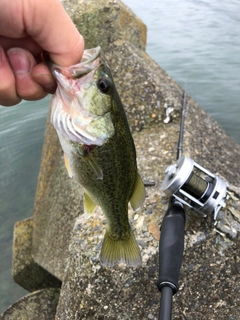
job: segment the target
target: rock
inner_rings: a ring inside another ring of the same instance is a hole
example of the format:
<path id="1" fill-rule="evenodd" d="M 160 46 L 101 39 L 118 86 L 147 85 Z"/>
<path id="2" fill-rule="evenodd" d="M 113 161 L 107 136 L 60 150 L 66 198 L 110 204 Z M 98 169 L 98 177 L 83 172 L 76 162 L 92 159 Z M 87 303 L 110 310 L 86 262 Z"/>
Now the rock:
<path id="1" fill-rule="evenodd" d="M 48 288 L 50 289 L 43 289 L 27 295 L 20 299 L 11 306 L 0 316 L 0 320 L 54 320 L 59 296 L 59 289 Z"/>
<path id="2" fill-rule="evenodd" d="M 135 142 L 142 154 L 138 159 L 139 169 L 144 178 L 156 181 L 156 186 L 147 188 L 147 197 L 143 206 L 137 213 L 138 219 L 132 219 L 133 229 L 139 243 L 143 242 L 148 245 L 140 247 L 143 262 L 142 267 L 134 269 L 122 265 L 109 269 L 103 268 L 99 263 L 98 257 L 100 246 L 98 246 L 103 237 L 105 227 L 103 223 L 104 217 L 99 209 L 87 221 L 82 217 L 77 219 L 73 231 L 69 251 L 69 257 L 65 275 L 63 282 L 57 311 L 56 320 L 75 319 L 119 319 L 123 320 L 134 319 L 147 319 L 149 314 L 157 316 L 159 307 L 159 293 L 156 287 L 156 281 L 158 277 L 158 241 L 145 230 L 137 227 L 139 218 L 143 218 L 143 226 L 155 225 L 160 228 L 162 217 L 166 210 L 162 205 L 160 199 L 166 198 L 159 187 L 164 163 L 169 160 L 169 152 L 154 160 L 154 167 L 145 145 L 149 145 L 156 133 L 156 128 L 149 128 L 133 134 Z M 228 315 L 236 319 L 239 313 L 240 301 L 234 298 L 238 290 L 238 285 L 233 286 L 240 283 L 240 261 L 238 254 L 239 238 L 234 241 L 229 241 L 226 234 L 219 235 L 213 223 L 213 217 L 202 218 L 189 210 L 187 216 L 184 258 L 180 274 L 179 282 L 181 289 L 174 298 L 173 311 L 174 318 L 183 320 L 187 315 L 192 319 L 227 319 Z M 160 149 L 161 141 L 157 139 L 153 141 L 156 151 Z M 174 146 L 174 134 L 169 134 L 167 141 Z M 238 207 L 240 202 L 233 203 L 230 198 L 229 207 Z M 222 282 L 227 291 L 225 296 L 220 288 Z M 215 288 L 217 278 L 222 280 L 218 283 L 219 291 Z M 152 214 L 147 216 L 146 211 L 152 208 Z M 153 197 L 159 199 L 156 203 L 152 202 Z M 233 298 L 233 305 L 228 305 Z M 95 233 L 93 226 L 98 227 Z M 237 192 L 234 197 L 237 199 Z"/>
<path id="3" fill-rule="evenodd" d="M 125 4 L 118 0 L 105 0 L 93 1 L 75 0 L 67 1 L 63 0 L 62 2 L 65 8 L 78 29 L 84 37 L 85 41 L 85 48 L 92 48 L 100 45 L 106 51 L 109 45 L 119 40 L 127 43 L 131 43 L 134 47 L 144 51 L 146 48 L 146 43 L 147 29 L 145 25 Z M 131 73 L 126 76 L 131 77 Z"/>
<path id="4" fill-rule="evenodd" d="M 27 290 L 31 292 L 39 289 L 44 288 L 51 287 L 60 288 L 61 285 L 61 281 L 53 276 L 48 272 L 36 263 L 34 261 L 32 257 L 32 239 L 33 223 L 31 218 L 16 222 L 14 230 L 13 251 L 13 263 L 12 272 L 14 281 Z"/>

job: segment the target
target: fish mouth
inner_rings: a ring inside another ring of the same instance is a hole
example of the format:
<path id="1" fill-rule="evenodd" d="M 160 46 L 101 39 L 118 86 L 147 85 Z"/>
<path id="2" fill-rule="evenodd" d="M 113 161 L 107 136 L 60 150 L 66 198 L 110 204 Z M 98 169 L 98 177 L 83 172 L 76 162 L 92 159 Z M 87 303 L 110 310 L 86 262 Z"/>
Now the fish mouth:
<path id="1" fill-rule="evenodd" d="M 82 76 L 87 74 L 96 69 L 99 65 L 99 59 L 101 55 L 101 48 L 99 45 L 98 47 L 84 50 L 84 52 L 81 60 L 80 63 L 74 65 L 69 67 L 61 67 L 51 62 L 48 62 L 49 68 L 53 75 L 56 79 L 58 81 L 59 76 L 58 78 L 59 73 L 63 74 L 65 77 L 74 79 L 82 77 Z"/>

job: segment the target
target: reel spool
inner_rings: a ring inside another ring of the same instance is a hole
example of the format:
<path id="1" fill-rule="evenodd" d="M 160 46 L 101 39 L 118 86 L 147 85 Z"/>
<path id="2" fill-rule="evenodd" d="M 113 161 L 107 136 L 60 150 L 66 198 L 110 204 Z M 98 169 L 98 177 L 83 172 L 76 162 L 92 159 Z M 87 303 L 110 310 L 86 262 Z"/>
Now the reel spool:
<path id="1" fill-rule="evenodd" d="M 227 183 L 199 165 L 189 158 L 185 156 L 179 159 L 178 159 L 176 163 L 167 167 L 162 185 L 162 189 L 168 194 L 172 195 L 174 197 L 181 203 L 186 205 L 195 210 L 205 217 L 208 214 L 214 213 L 214 219 L 216 220 L 219 210 L 226 205 L 225 201 L 227 196 Z"/>

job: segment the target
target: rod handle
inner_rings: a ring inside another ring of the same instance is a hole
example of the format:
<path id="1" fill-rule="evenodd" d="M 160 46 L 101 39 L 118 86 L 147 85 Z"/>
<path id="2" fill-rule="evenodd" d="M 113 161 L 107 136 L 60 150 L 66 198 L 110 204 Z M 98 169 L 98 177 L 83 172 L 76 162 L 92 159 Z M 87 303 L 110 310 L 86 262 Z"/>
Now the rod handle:
<path id="1" fill-rule="evenodd" d="M 184 239 L 185 217 L 185 211 L 180 203 L 176 202 L 172 204 L 171 203 L 163 219 L 161 230 L 161 234 L 159 244 L 159 278 L 157 282 L 157 286 L 160 292 L 164 286 L 168 286 L 172 288 L 174 295 L 178 290 L 178 280 L 182 261 L 184 246 Z"/>

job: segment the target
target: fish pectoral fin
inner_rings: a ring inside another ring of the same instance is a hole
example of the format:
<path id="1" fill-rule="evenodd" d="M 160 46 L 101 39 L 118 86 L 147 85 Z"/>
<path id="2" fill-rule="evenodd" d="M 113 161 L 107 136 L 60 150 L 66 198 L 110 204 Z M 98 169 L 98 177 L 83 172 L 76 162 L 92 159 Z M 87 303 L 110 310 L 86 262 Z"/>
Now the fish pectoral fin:
<path id="1" fill-rule="evenodd" d="M 94 211 L 97 206 L 97 204 L 90 196 L 86 191 L 85 189 L 84 191 L 84 213 L 88 215 L 91 215 Z"/>
<path id="2" fill-rule="evenodd" d="M 86 155 L 81 155 L 82 158 L 88 166 L 90 166 L 93 171 L 95 174 L 97 179 L 102 180 L 103 178 L 103 173 L 101 168 L 98 164 L 96 160 L 94 159 L 90 153 Z"/>
<path id="3" fill-rule="evenodd" d="M 90 155 L 85 158 L 87 159 L 84 159 L 89 165 L 92 169 L 96 175 L 97 179 L 102 180 L 103 178 L 103 174 L 102 170 L 96 161 L 95 161 Z"/>
<path id="4" fill-rule="evenodd" d="M 117 263 L 124 263 L 130 266 L 136 267 L 141 265 L 141 254 L 133 233 L 131 231 L 129 239 L 125 240 L 113 240 L 110 235 L 110 232 L 107 230 L 104 238 L 100 254 L 100 261 L 103 266 L 108 267 L 113 267 Z"/>
<path id="5" fill-rule="evenodd" d="M 146 193 L 144 185 L 139 174 L 137 174 L 137 176 L 133 193 L 130 199 L 130 204 L 134 211 L 142 205 L 145 199 Z"/>
<path id="6" fill-rule="evenodd" d="M 103 178 L 103 173 L 101 168 L 97 162 L 94 158 L 94 157 L 91 153 L 91 148 L 93 148 L 96 146 L 79 145 L 79 149 L 78 152 L 82 159 L 93 171 L 96 175 L 96 178 L 100 180 L 104 179 Z"/>
<path id="7" fill-rule="evenodd" d="M 67 156 L 65 152 L 64 154 L 64 159 L 66 168 L 68 172 L 70 178 L 74 177 L 73 176 L 73 174 L 70 166 L 68 157 Z"/>

